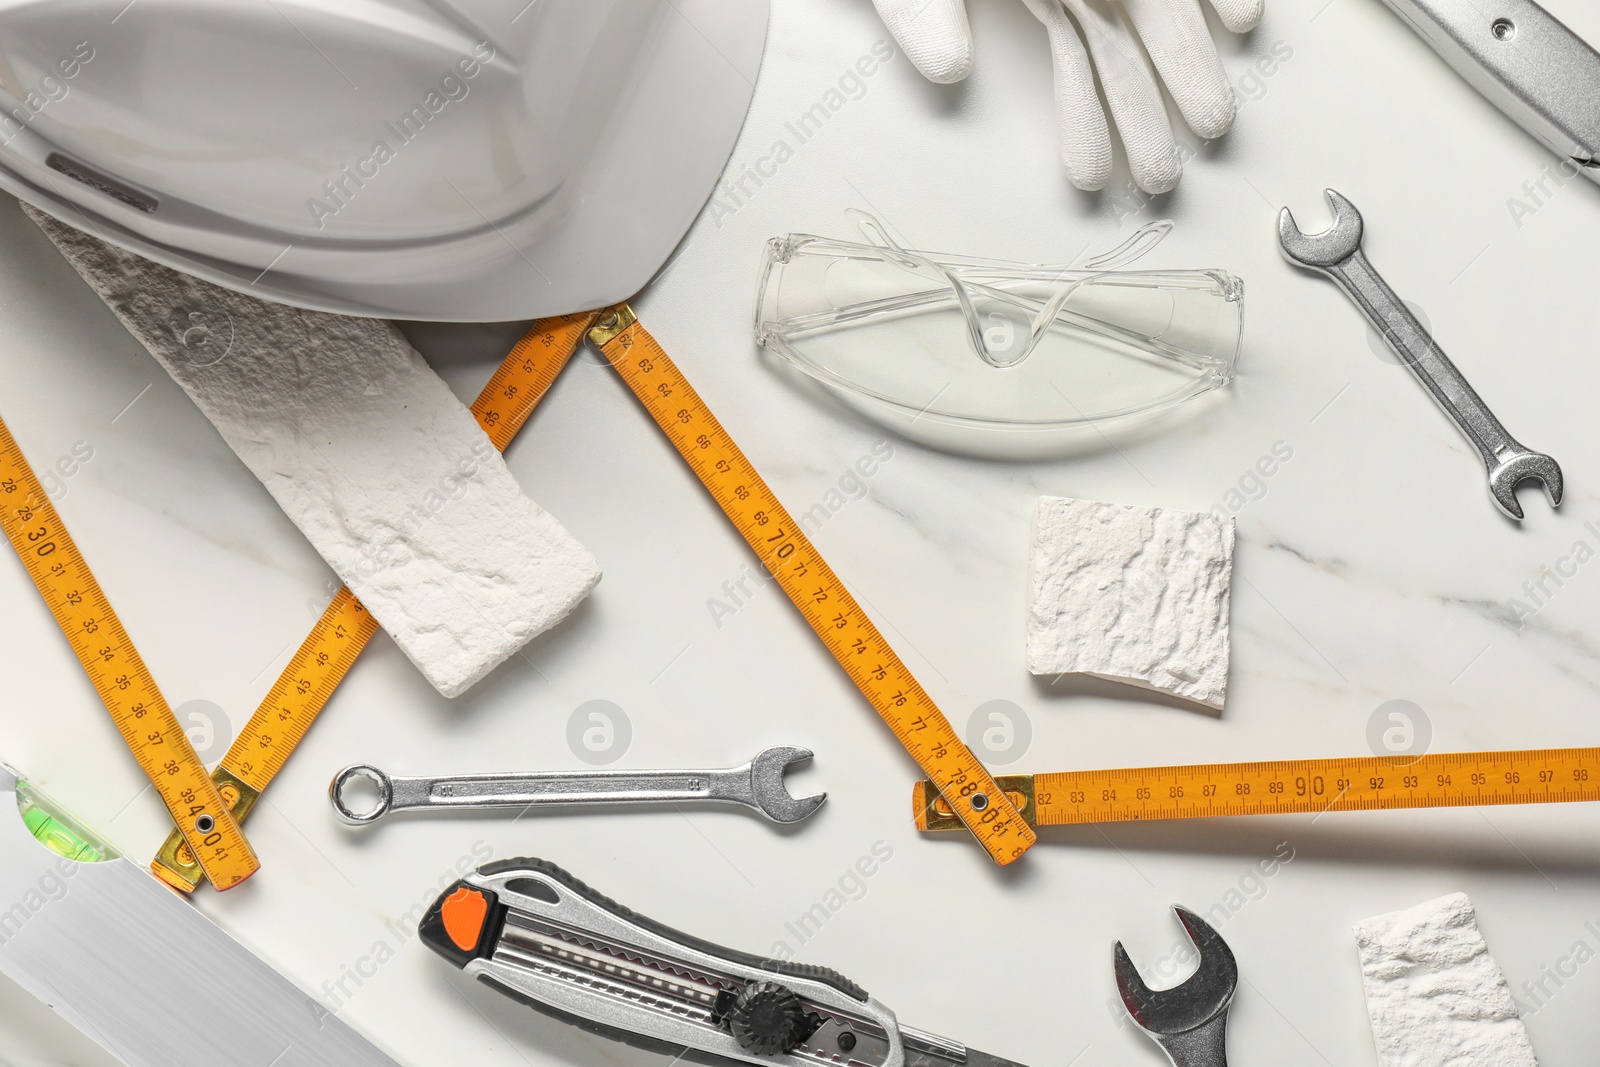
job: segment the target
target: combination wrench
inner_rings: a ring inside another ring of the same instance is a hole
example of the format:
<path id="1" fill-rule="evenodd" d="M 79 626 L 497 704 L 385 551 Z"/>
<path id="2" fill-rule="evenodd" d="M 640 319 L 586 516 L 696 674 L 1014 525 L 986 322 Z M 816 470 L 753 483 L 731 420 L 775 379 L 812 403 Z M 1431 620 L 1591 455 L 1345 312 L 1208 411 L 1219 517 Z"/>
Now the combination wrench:
<path id="1" fill-rule="evenodd" d="M 1324 192 L 1334 213 L 1333 225 L 1324 232 L 1307 235 L 1298 228 L 1288 207 L 1281 210 L 1278 227 L 1281 251 L 1290 262 L 1325 274 L 1339 285 L 1396 352 L 1479 453 L 1487 467 L 1490 492 L 1501 512 L 1520 522 L 1524 514 L 1514 492 L 1518 484 L 1531 479 L 1541 482 L 1552 507 L 1559 506 L 1564 491 L 1561 467 L 1550 456 L 1529 450 L 1512 437 L 1426 330 L 1371 265 L 1362 251 L 1363 219 L 1353 203 L 1331 188 Z"/>
<path id="2" fill-rule="evenodd" d="M 606 770 L 564 772 L 500 773 L 441 777 L 397 777 L 365 764 L 343 768 L 330 783 L 329 796 L 336 815 L 350 825 L 367 825 L 395 811 L 422 809 L 544 806 L 551 804 L 577 804 L 720 801 L 746 805 L 778 823 L 797 823 L 812 814 L 826 799 L 825 793 L 797 799 L 787 792 L 783 778 L 788 767 L 811 759 L 811 751 L 793 747 L 772 747 L 761 752 L 749 763 L 729 769 L 650 771 Z M 343 793 L 357 780 L 367 781 L 377 789 L 377 804 L 364 810 L 353 809 Z"/>

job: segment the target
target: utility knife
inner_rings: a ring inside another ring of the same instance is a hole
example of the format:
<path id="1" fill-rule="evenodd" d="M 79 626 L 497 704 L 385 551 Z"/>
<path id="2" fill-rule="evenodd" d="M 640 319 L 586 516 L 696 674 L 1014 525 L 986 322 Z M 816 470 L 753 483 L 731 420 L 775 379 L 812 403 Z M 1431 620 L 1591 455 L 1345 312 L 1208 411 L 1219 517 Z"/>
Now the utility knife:
<path id="1" fill-rule="evenodd" d="M 488 863 L 451 885 L 432 905 L 419 923 L 420 938 L 434 951 L 478 981 L 538 1011 L 609 1039 L 707 1064 L 744 1063 L 792 1067 L 1021 1067 L 948 1039 L 900 1025 L 892 1012 L 855 982 L 826 967 L 765 958 L 713 944 L 629 911 L 546 860 L 521 858 Z"/>
<path id="2" fill-rule="evenodd" d="M 1563 160 L 1560 168 L 1568 178 L 1579 173 L 1600 183 L 1600 54 L 1533 0 L 1384 0 L 1404 20 L 1472 86 Z"/>

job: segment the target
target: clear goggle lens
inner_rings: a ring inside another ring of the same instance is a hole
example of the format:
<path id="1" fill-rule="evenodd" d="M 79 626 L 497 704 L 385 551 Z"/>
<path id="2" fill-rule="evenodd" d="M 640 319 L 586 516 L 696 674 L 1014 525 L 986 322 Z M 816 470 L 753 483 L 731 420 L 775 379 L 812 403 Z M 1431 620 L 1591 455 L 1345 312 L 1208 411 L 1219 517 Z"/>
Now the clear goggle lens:
<path id="1" fill-rule="evenodd" d="M 802 234 L 775 238 L 767 244 L 757 308 L 757 341 L 831 387 L 926 419 L 1007 429 L 1057 428 L 1164 409 L 1225 385 L 1236 373 L 1241 336 L 1243 284 L 1223 270 L 1135 271 L 1118 269 L 1155 247 L 1171 228 L 1169 221 L 1147 225 L 1121 246 L 1077 268 L 1027 265 L 900 249 L 872 217 L 851 212 L 871 243 L 844 242 Z"/>

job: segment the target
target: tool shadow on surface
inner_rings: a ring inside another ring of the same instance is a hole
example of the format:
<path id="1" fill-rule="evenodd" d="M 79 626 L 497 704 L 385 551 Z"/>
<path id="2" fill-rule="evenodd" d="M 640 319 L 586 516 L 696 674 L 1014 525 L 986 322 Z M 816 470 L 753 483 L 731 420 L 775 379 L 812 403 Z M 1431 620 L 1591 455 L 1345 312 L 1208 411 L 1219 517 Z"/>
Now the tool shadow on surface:
<path id="1" fill-rule="evenodd" d="M 1041 845 L 1121 853 L 1167 853 L 1255 860 L 1270 854 L 1284 841 L 1296 849 L 1296 860 L 1416 869 L 1441 868 L 1458 871 L 1465 865 L 1482 871 L 1521 872 L 1541 881 L 1553 874 L 1600 876 L 1600 843 L 1584 854 L 1572 846 L 1587 824 L 1574 821 L 1568 840 L 1518 838 L 1514 846 L 1498 834 L 1484 834 L 1482 825 L 1446 827 L 1419 832 L 1419 824 L 1408 818 L 1403 825 L 1379 826 L 1396 813 L 1374 812 L 1330 812 L 1325 816 L 1259 816 L 1121 823 L 1114 826 L 1087 825 L 1038 827 Z"/>
<path id="2" fill-rule="evenodd" d="M 806 822 L 786 823 L 773 822 L 754 810 L 730 804 L 705 805 L 691 800 L 661 806 L 647 801 L 625 804 L 602 802 L 567 802 L 557 807 L 535 804 L 498 813 L 481 809 L 429 809 L 406 812 L 402 822 L 437 822 L 481 824 L 486 831 L 511 833 L 515 828 L 538 820 L 606 817 L 617 822 L 619 830 L 650 832 L 646 820 L 687 818 L 697 823 L 703 818 L 727 823 L 748 822 L 761 826 L 763 831 L 783 838 L 804 832 Z M 405 834 L 405 826 L 388 827 L 389 819 L 364 827 L 346 826 L 330 815 L 328 820 L 340 830 L 339 847 L 367 848 L 387 832 Z"/>
<path id="3" fill-rule="evenodd" d="M 512 695 L 527 692 L 530 683 L 542 686 L 548 683 L 538 664 L 542 662 L 567 662 L 575 659 L 577 650 L 600 644 L 599 633 L 606 624 L 603 617 L 604 605 L 597 605 L 593 594 L 577 604 L 569 614 L 553 627 L 537 635 L 470 689 L 456 697 L 445 697 L 432 690 L 408 692 L 408 699 L 450 733 L 471 729 L 476 720 L 505 713 L 505 703 Z M 410 664 L 386 633 L 380 630 L 362 653 L 363 659 L 375 658 L 372 651 L 381 645 L 398 657 L 397 663 L 404 668 Z"/>
<path id="4" fill-rule="evenodd" d="M 1114 700 L 1129 707 L 1117 707 L 1116 714 L 1136 714 L 1139 709 L 1153 705 L 1162 710 L 1177 710 L 1216 720 L 1222 720 L 1223 711 L 1177 696 L 1142 687 L 1132 683 L 1074 673 L 1057 675 L 1030 675 L 1034 695 L 1042 699 L 1063 702 L 1092 698 Z"/>
<path id="5" fill-rule="evenodd" d="M 1224 409 L 1238 410 L 1236 390 L 1220 389 L 1169 409 L 1067 428 L 1012 431 L 955 427 L 916 417 L 891 417 L 867 401 L 853 402 L 842 392 L 834 391 L 769 351 L 752 344 L 751 360 L 786 386 L 787 391 L 823 417 L 833 420 L 849 432 L 858 432 L 864 419 L 875 430 L 892 436 L 894 440 L 945 455 L 1008 466 L 1020 461 L 1063 461 L 1113 453 L 1167 437 L 1203 418 L 1223 418 Z M 1236 385 L 1247 377 L 1247 369 L 1234 378 Z M 1248 350 L 1241 354 L 1241 362 L 1249 359 Z"/>

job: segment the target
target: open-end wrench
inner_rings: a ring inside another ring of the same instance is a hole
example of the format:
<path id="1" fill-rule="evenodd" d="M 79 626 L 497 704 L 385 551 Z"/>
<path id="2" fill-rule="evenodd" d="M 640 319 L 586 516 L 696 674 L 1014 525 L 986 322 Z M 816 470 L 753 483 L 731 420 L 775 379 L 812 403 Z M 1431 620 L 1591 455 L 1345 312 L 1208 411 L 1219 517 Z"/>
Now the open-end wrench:
<path id="1" fill-rule="evenodd" d="M 532 805 L 707 801 L 742 803 L 778 823 L 797 823 L 812 814 L 826 799 L 825 793 L 803 798 L 791 797 L 784 785 L 786 768 L 813 758 L 809 750 L 792 747 L 772 747 L 761 752 L 749 763 L 730 769 L 651 771 L 603 770 L 593 771 L 483 774 L 432 778 L 391 776 L 374 767 L 356 764 L 337 773 L 330 786 L 330 798 L 337 817 L 352 825 L 367 825 L 391 812 L 414 809 L 465 808 Z M 348 784 L 357 779 L 370 781 L 378 790 L 377 806 L 364 811 L 352 810 L 342 795 Z"/>
<path id="2" fill-rule="evenodd" d="M 1331 188 L 1325 194 L 1335 216 L 1331 228 L 1310 236 L 1300 231 L 1287 207 L 1279 216 L 1279 243 L 1287 260 L 1327 275 L 1342 288 L 1437 401 L 1483 458 L 1488 472 L 1490 492 L 1496 504 L 1507 516 L 1520 521 L 1524 515 L 1514 491 L 1519 483 L 1531 479 L 1541 482 L 1552 507 L 1560 505 L 1563 493 L 1562 469 L 1550 456 L 1531 451 L 1511 436 L 1430 335 L 1368 261 L 1362 250 L 1363 220 L 1354 204 Z"/>
<path id="3" fill-rule="evenodd" d="M 1145 984 L 1119 940 L 1114 946 L 1114 966 L 1118 991 L 1132 1019 L 1161 1046 L 1176 1067 L 1226 1067 L 1226 1015 L 1238 984 L 1238 970 L 1232 951 L 1212 927 L 1194 913 L 1180 906 L 1173 908 L 1199 954 L 1198 968 L 1188 979 L 1174 987 L 1156 992 Z"/>

